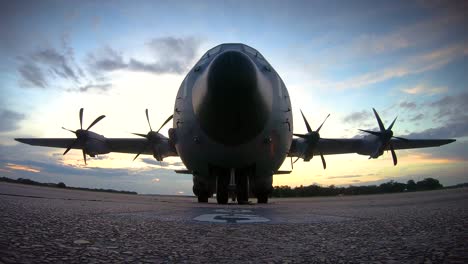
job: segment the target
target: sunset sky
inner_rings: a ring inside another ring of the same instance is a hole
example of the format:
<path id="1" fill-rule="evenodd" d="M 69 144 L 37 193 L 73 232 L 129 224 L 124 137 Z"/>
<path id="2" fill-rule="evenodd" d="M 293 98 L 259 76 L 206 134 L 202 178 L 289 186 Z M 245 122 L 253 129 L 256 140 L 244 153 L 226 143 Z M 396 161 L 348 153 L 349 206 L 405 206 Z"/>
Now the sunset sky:
<path id="1" fill-rule="evenodd" d="M 174 168 L 184 168 L 179 158 L 168 158 L 161 164 L 151 156 L 142 156 L 132 163 L 134 156 L 113 153 L 83 162 L 81 151 L 73 150 L 63 157 L 63 149 L 35 147 L 15 142 L 15 137 L 75 137 L 71 133 L 61 129 L 62 126 L 74 130 L 79 127 L 78 111 L 83 106 L 85 127 L 101 114 L 107 116 L 91 130 L 107 137 L 134 137 L 131 132 L 144 133 L 149 131 L 143 111 L 148 107 L 153 127 L 158 127 L 172 112 L 176 94 L 182 80 L 193 65 L 207 49 L 226 42 L 244 43 L 259 50 L 281 76 L 289 91 L 293 108 L 295 133 L 304 133 L 306 129 L 299 112 L 301 108 L 315 130 L 327 115 L 332 114 L 320 132 L 322 137 L 349 138 L 361 135 L 358 129 L 378 129 L 371 107 L 375 107 L 387 126 L 398 115 L 398 119 L 393 129 L 395 135 L 410 138 L 455 138 L 457 142 L 438 148 L 397 151 L 398 165 L 394 168 L 390 152 L 375 160 L 357 154 L 326 156 L 327 169 L 323 170 L 319 156 L 309 162 L 297 161 L 292 174 L 274 176 L 274 185 L 366 185 L 392 180 L 405 182 L 409 179 L 420 180 L 426 177 L 435 177 L 445 185 L 468 182 L 468 33 L 468 1 L 1 1 L 0 9 L 0 176 L 27 178 L 43 182 L 62 182 L 71 186 L 123 189 L 143 193 L 174 194 L 192 194 L 192 176 L 173 173 Z M 290 169 L 290 161 L 286 160 L 282 169 Z M 167 135 L 168 125 L 160 131 Z"/>

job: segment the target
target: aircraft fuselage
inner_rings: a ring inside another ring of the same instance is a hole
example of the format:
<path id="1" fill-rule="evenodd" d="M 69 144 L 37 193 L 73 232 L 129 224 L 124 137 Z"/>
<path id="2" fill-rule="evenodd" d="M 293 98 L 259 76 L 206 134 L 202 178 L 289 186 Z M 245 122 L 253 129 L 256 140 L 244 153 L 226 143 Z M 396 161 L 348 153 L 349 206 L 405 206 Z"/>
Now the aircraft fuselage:
<path id="1" fill-rule="evenodd" d="M 257 51 L 243 44 L 222 44 L 207 52 L 186 76 L 179 89 L 175 103 L 173 125 L 170 136 L 180 157 L 187 168 L 194 175 L 194 193 L 199 196 L 210 196 L 218 190 L 217 182 L 231 176 L 234 171 L 236 177 L 248 177 L 246 188 L 255 193 L 268 193 L 272 186 L 272 176 L 279 168 L 283 162 L 291 145 L 293 127 L 291 105 L 287 89 L 277 73 Z"/>

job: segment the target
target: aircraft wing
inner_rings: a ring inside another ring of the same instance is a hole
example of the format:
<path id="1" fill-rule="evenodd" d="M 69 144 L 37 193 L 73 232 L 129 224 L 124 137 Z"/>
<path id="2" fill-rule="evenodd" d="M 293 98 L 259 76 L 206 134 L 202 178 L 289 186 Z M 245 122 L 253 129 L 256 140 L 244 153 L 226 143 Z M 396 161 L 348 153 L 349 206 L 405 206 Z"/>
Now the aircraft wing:
<path id="1" fill-rule="evenodd" d="M 396 139 L 391 139 L 391 144 L 393 145 L 394 149 L 408 149 L 419 148 L 436 147 L 448 144 L 453 142 L 457 140 L 453 139 L 408 139 L 407 141 Z"/>
<path id="2" fill-rule="evenodd" d="M 376 146 L 375 147 L 376 142 L 371 140 L 367 137 L 362 138 L 340 139 L 331 139 L 321 138 L 314 149 L 314 155 L 320 155 L 321 152 L 324 155 L 355 153 L 363 155 L 369 155 L 375 150 Z M 391 139 L 391 143 L 395 149 L 404 149 L 423 148 L 440 146 L 454 142 L 456 139 L 409 139 L 405 140 L 395 139 Z M 294 138 L 289 152 L 288 156 L 293 157 L 301 157 L 307 147 L 307 144 L 305 140 L 301 138 Z"/>
<path id="3" fill-rule="evenodd" d="M 154 151 L 149 147 L 145 148 L 145 144 L 147 144 L 147 139 L 143 138 L 106 138 L 103 140 L 91 142 L 101 153 L 94 153 L 97 154 L 105 154 L 111 152 L 135 154 L 139 153 L 144 154 L 152 155 Z M 61 148 L 67 149 L 77 138 L 17 138 L 14 140 L 27 144 L 37 146 Z M 157 145 L 158 152 L 163 157 L 174 156 L 178 156 L 178 155 L 174 147 L 166 140 Z M 77 144 L 72 147 L 72 149 L 82 149 L 81 144 Z M 141 152 L 144 148 L 146 149 L 142 152 Z"/>
<path id="4" fill-rule="evenodd" d="M 105 141 L 109 147 L 110 152 L 124 153 L 135 154 L 139 153 L 144 147 L 147 142 L 147 140 L 143 138 L 110 138 Z M 161 149 L 158 149 L 162 152 L 162 156 L 166 157 L 171 156 L 178 156 L 176 150 L 170 145 L 168 141 L 166 141 L 157 146 Z M 147 148 L 142 154 L 153 154 L 151 149 Z"/>
<path id="5" fill-rule="evenodd" d="M 20 142 L 23 143 L 36 146 L 52 147 L 61 148 L 66 148 L 72 144 L 76 139 L 77 138 L 16 138 L 15 140 Z M 72 148 L 76 149 L 81 149 L 81 148 L 77 146 Z"/>

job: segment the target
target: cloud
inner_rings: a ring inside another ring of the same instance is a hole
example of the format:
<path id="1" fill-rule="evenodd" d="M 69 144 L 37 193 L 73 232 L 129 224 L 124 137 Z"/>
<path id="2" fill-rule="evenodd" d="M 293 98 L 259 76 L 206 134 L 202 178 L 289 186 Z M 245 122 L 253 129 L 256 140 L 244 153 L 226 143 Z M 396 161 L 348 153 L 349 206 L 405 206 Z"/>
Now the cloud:
<path id="1" fill-rule="evenodd" d="M 21 87 L 40 88 L 46 89 L 57 88 L 70 92 L 74 91 L 85 92 L 97 90 L 102 92 L 108 90 L 113 86 L 109 83 L 101 83 L 102 80 L 94 75 L 87 74 L 79 65 L 75 60 L 73 48 L 68 44 L 68 38 L 64 34 L 62 41 L 61 49 L 50 47 L 38 49 L 26 55 L 16 56 L 19 63 L 17 70 L 19 74 Z M 64 88 L 68 86 L 73 88 Z"/>
<path id="2" fill-rule="evenodd" d="M 49 88 L 49 83 L 46 77 L 55 79 L 58 78 L 65 80 L 73 81 L 75 83 L 80 83 L 79 76 L 83 75 L 83 71 L 74 62 L 73 55 L 71 49 L 65 46 L 64 51 L 60 52 L 53 48 L 40 49 L 26 56 L 19 56 L 20 65 L 18 71 L 23 79 L 30 87 Z"/>
<path id="3" fill-rule="evenodd" d="M 468 91 L 460 94 L 454 95 L 446 96 L 438 100 L 428 104 L 427 106 L 431 108 L 436 108 L 437 112 L 435 116 L 436 120 L 447 118 L 455 122 L 464 121 L 468 123 Z"/>
<path id="4" fill-rule="evenodd" d="M 145 169 L 132 167 L 116 168 L 102 168 L 89 166 L 82 166 L 66 165 L 63 161 L 51 156 L 52 153 L 43 148 L 33 147 L 22 144 L 8 146 L 4 145 L 0 145 L 0 170 L 3 176 L 14 178 L 28 178 L 42 182 L 64 182 L 68 186 L 86 187 L 95 188 L 110 188 L 120 190 L 134 190 L 141 193 L 175 194 L 182 189 L 186 193 L 191 193 L 192 184 L 192 178 L 185 175 L 180 175 L 167 169 L 153 168 L 146 167 Z M 161 180 L 158 184 L 150 184 L 155 177 Z"/>
<path id="5" fill-rule="evenodd" d="M 32 62 L 28 62 L 23 64 L 19 66 L 18 71 L 20 75 L 22 78 L 22 80 L 25 85 L 21 85 L 24 86 L 29 86 L 42 88 L 46 88 L 48 85 L 46 80 L 42 71 L 37 65 Z"/>
<path id="6" fill-rule="evenodd" d="M 124 61 L 122 54 L 108 46 L 95 53 L 88 54 L 88 63 L 92 68 L 93 70 L 102 71 L 114 71 L 124 69 L 128 67 L 128 65 Z"/>
<path id="7" fill-rule="evenodd" d="M 32 54 L 30 59 L 41 63 L 45 66 L 49 66 L 49 72 L 52 72 L 61 77 L 65 79 L 70 79 L 78 83 L 78 79 L 77 75 L 65 56 L 64 54 L 59 54 L 57 50 L 50 48 L 46 49 L 40 50 Z"/>
<path id="8" fill-rule="evenodd" d="M 381 70 L 360 75 L 338 83 L 336 87 L 344 89 L 345 88 L 358 88 L 396 78 L 400 78 L 409 75 L 422 73 L 440 68 L 446 65 L 452 61 L 468 55 L 468 50 L 466 47 L 468 43 L 464 42 L 463 43 L 459 43 L 426 53 L 411 57 L 401 64 Z"/>
<path id="9" fill-rule="evenodd" d="M 430 138 L 436 139 L 441 138 L 439 139 L 450 138 L 459 138 L 468 136 L 468 123 L 466 119 L 465 121 L 455 122 L 449 122 L 440 127 L 432 128 L 427 129 L 420 132 L 414 132 L 402 137 L 413 138 L 425 138 L 432 139 Z"/>
<path id="10" fill-rule="evenodd" d="M 182 69 L 187 68 L 192 61 L 194 60 L 198 50 L 201 42 L 198 38 L 192 37 L 181 38 L 167 37 L 161 38 L 154 38 L 147 44 L 160 59 L 163 65 L 169 65 L 174 67 L 176 65 Z"/>
<path id="11" fill-rule="evenodd" d="M 401 89 L 405 93 L 414 95 L 419 94 L 425 94 L 432 95 L 442 93 L 444 93 L 448 91 L 448 87 L 444 86 L 445 87 L 429 87 L 421 84 L 410 88 Z"/>
<path id="12" fill-rule="evenodd" d="M 174 162 L 162 161 L 160 162 L 153 158 L 141 158 L 140 160 L 145 163 L 150 165 L 154 165 L 159 166 L 165 168 L 174 169 L 174 167 L 183 167 L 185 166 L 182 162 L 178 161 Z"/>
<path id="13" fill-rule="evenodd" d="M 186 72 L 195 58 L 201 43 L 197 38 L 191 37 L 180 38 L 170 37 L 163 37 L 161 38 L 155 38 L 149 41 L 146 45 L 153 55 L 152 62 L 147 62 L 134 58 L 129 58 L 127 63 L 121 53 L 109 47 L 107 47 L 96 53 L 90 53 L 88 56 L 88 63 L 92 69 L 102 72 L 109 72 L 119 70 L 126 70 L 138 72 L 147 72 L 156 74 L 171 73 L 175 73 L 180 74 Z"/>
<path id="14" fill-rule="evenodd" d="M 410 118 L 410 122 L 411 120 L 412 122 L 422 120 L 424 118 L 424 114 L 419 114 Z"/>
<path id="15" fill-rule="evenodd" d="M 349 89 L 356 89 L 365 87 L 386 81 L 394 79 L 422 73 L 434 70 L 441 68 L 454 61 L 462 58 L 468 55 L 468 41 L 462 41 L 457 43 L 447 45 L 443 47 L 407 57 L 400 60 L 394 64 L 377 70 L 371 71 L 353 76 L 340 81 L 318 80 L 316 79 L 311 81 L 309 85 L 323 89 L 336 89 L 340 90 Z M 429 91 L 433 93 L 435 92 L 439 93 L 442 92 L 446 89 L 442 87 L 436 87 Z M 412 90 L 409 87 L 407 92 L 421 92 L 425 90 Z"/>
<path id="16" fill-rule="evenodd" d="M 414 138 L 460 138 L 468 136 L 468 103 L 468 92 L 458 94 L 445 96 L 435 101 L 426 103 L 420 106 L 421 110 L 424 114 L 421 113 L 414 116 L 409 119 L 411 121 L 417 121 L 425 119 L 431 120 L 434 127 L 428 128 L 422 131 L 408 134 L 407 137 Z"/>
<path id="17" fill-rule="evenodd" d="M 411 109 L 415 109 L 417 106 L 417 104 L 413 102 L 409 102 L 405 101 L 401 103 L 400 104 L 399 106 L 403 108 Z"/>
<path id="18" fill-rule="evenodd" d="M 80 92 L 87 92 L 90 90 L 96 90 L 104 92 L 110 90 L 108 89 L 112 88 L 112 84 L 110 83 L 106 83 L 104 84 L 89 84 L 85 86 L 78 87 L 76 90 Z"/>
<path id="19" fill-rule="evenodd" d="M 26 116 L 23 114 L 8 110 L 4 109 L 0 109 L 0 132 L 5 132 L 17 130 L 19 121 L 23 120 Z"/>
<path id="20" fill-rule="evenodd" d="M 363 110 L 364 111 L 353 112 L 350 114 L 344 117 L 343 121 L 347 123 L 361 123 L 368 120 L 372 115 L 373 114 L 369 111 Z"/>
<path id="21" fill-rule="evenodd" d="M 363 175 L 346 175 L 342 176 L 331 176 L 326 179 L 341 179 L 350 178 L 354 178 L 363 177 Z"/>
<path id="22" fill-rule="evenodd" d="M 5 166 L 5 168 L 15 170 L 25 171 L 28 172 L 38 173 L 41 171 L 38 169 L 33 167 L 21 165 L 16 164 L 12 163 L 7 163 Z"/>
<path id="23" fill-rule="evenodd" d="M 362 34 L 356 37 L 351 43 L 351 47 L 352 53 L 367 56 L 373 56 L 384 53 L 389 53 L 414 47 L 424 47 L 430 43 L 434 43 L 441 39 L 445 39 L 448 35 L 455 34 L 462 29 L 459 26 L 467 23 L 466 14 L 461 11 L 455 12 L 443 13 L 438 10 L 440 15 L 431 17 L 413 24 L 405 24 L 393 31 L 381 34 Z"/>

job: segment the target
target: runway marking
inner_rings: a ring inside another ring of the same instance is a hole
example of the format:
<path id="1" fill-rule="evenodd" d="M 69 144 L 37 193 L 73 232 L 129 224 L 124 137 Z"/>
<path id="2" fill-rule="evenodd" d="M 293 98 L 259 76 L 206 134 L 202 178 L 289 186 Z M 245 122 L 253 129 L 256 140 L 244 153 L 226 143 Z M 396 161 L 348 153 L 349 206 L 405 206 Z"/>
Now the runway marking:
<path id="1" fill-rule="evenodd" d="M 269 222 L 270 219 L 260 216 L 253 214 L 251 210 L 239 209 L 218 209 L 213 211 L 214 213 L 205 214 L 195 217 L 194 220 L 203 222 L 220 223 L 236 223 L 240 224 L 253 223 L 258 223 Z"/>

